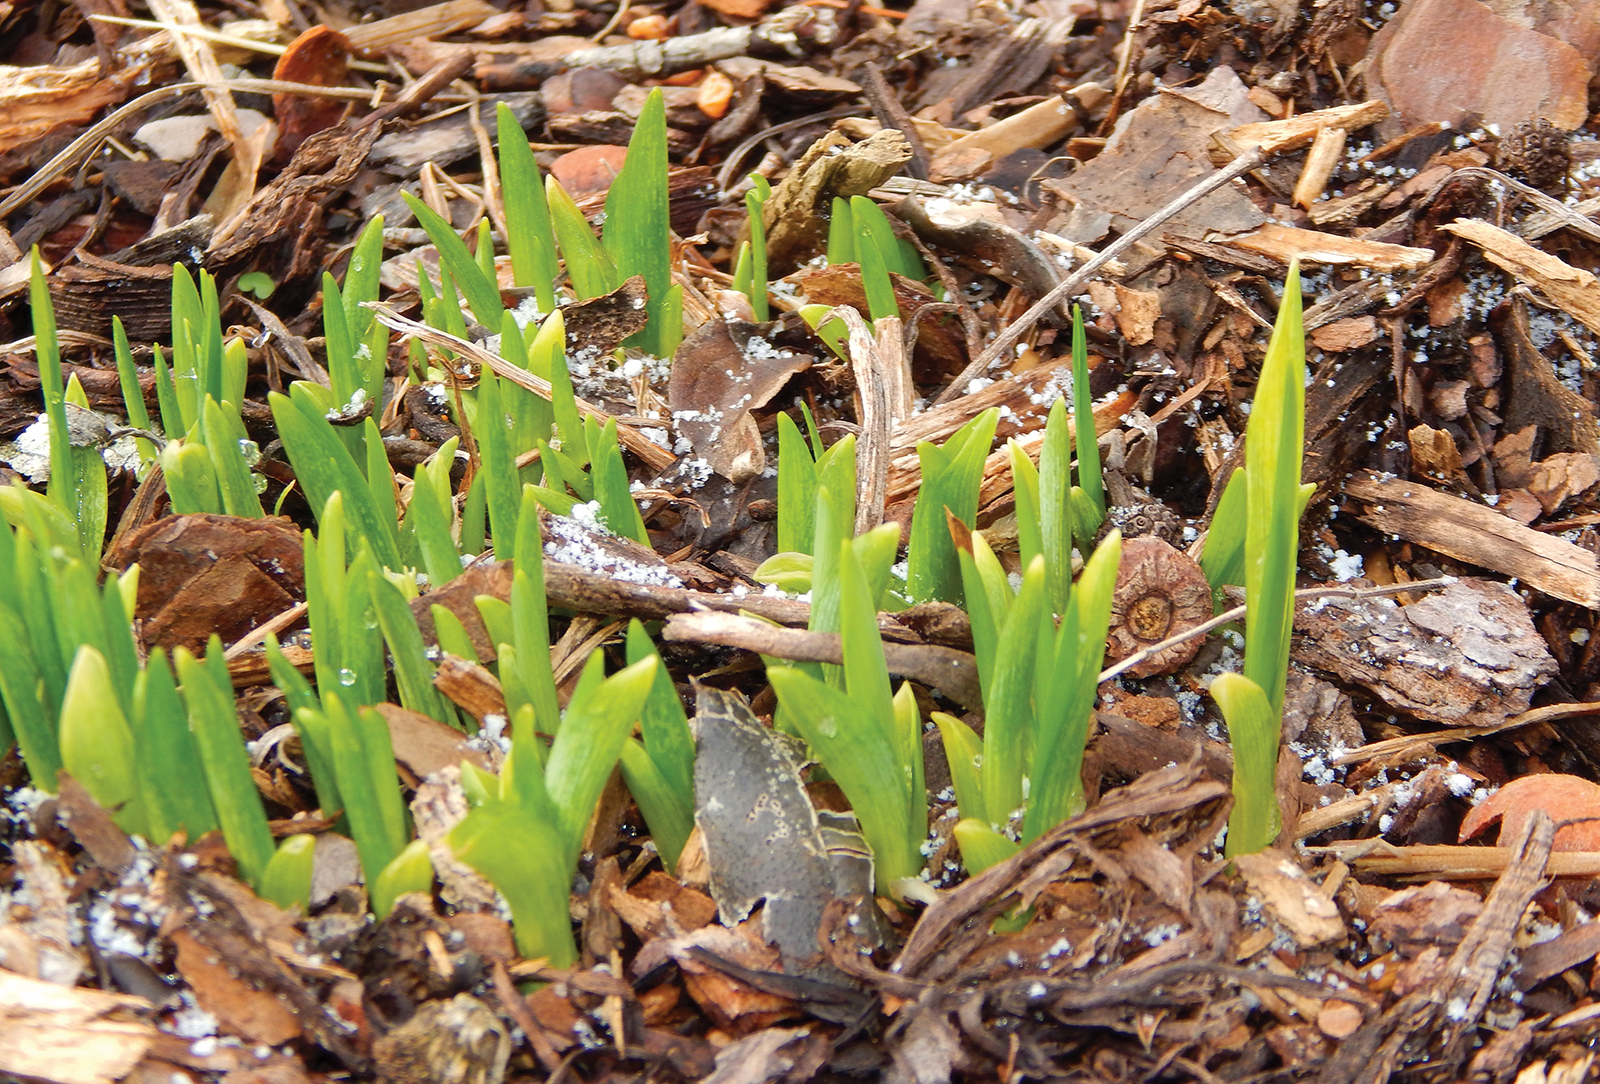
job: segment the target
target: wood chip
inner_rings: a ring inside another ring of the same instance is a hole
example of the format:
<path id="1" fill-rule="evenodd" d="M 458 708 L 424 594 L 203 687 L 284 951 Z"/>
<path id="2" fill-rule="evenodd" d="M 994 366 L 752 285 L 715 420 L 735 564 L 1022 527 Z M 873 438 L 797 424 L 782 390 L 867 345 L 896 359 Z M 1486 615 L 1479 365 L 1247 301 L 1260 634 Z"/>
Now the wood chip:
<path id="1" fill-rule="evenodd" d="M 1286 265 L 1295 258 L 1304 263 L 1360 266 L 1386 272 L 1415 270 L 1426 266 L 1436 258 L 1431 249 L 1368 241 L 1273 223 L 1267 223 L 1250 233 L 1227 239 L 1224 244 L 1266 256 Z"/>
<path id="2" fill-rule="evenodd" d="M 1518 524 L 1490 508 L 1411 482 L 1357 474 L 1348 481 L 1345 493 L 1369 504 L 1357 517 L 1375 528 L 1460 560 L 1513 577 L 1551 596 L 1600 610 L 1600 567 L 1593 552 Z"/>
<path id="3" fill-rule="evenodd" d="M 143 998 L 61 986 L 0 970 L 0 1074 L 24 1076 L 58 1084 L 110 1084 L 125 1077 L 145 1054 L 158 1034 L 153 1025 L 133 1015 L 152 1008 Z"/>
<path id="4" fill-rule="evenodd" d="M 1328 127 L 1318 131 L 1292 195 L 1292 203 L 1307 210 L 1320 197 L 1340 160 L 1347 140 L 1347 132 L 1344 128 Z"/>
<path id="5" fill-rule="evenodd" d="M 1323 893 L 1294 859 L 1270 852 L 1236 856 L 1234 863 L 1254 894 L 1261 899 L 1264 906 L 1287 930 L 1300 948 L 1311 948 L 1346 936 L 1346 929 L 1336 904 Z"/>
<path id="6" fill-rule="evenodd" d="M 1465 238 L 1481 248 L 1488 259 L 1520 280 L 1534 286 L 1558 307 L 1574 316 L 1592 331 L 1600 332 L 1600 278 L 1535 247 L 1508 231 L 1480 219 L 1461 219 L 1442 225 L 1440 229 Z"/>
<path id="7" fill-rule="evenodd" d="M 1231 130 L 1228 137 L 1239 146 L 1259 146 L 1264 152 L 1275 153 L 1294 149 L 1312 142 L 1325 130 L 1332 129 L 1347 132 L 1367 127 L 1387 118 L 1390 112 L 1384 101 L 1370 100 L 1365 102 L 1305 113 L 1283 120 L 1245 124 Z"/>

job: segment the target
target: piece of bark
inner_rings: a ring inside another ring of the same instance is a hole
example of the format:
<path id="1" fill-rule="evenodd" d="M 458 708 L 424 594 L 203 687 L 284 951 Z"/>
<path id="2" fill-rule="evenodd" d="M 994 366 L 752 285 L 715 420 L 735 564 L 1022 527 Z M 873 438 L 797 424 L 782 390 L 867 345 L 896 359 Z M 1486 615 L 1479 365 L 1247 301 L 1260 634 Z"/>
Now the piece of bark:
<path id="1" fill-rule="evenodd" d="M 1536 444 L 1546 453 L 1559 452 L 1600 453 L 1600 429 L 1592 404 L 1561 382 L 1549 360 L 1531 339 L 1530 319 L 1526 303 L 1517 298 L 1490 324 L 1505 362 L 1506 401 L 1501 412 L 1504 420 L 1502 430 L 1518 442 L 1526 441 L 1527 459 L 1512 486 L 1525 485 L 1531 475 L 1531 457 Z M 1497 454 L 1507 437 L 1496 444 Z"/>
<path id="2" fill-rule="evenodd" d="M 1336 903 L 1325 895 L 1298 863 L 1270 850 L 1236 857 L 1233 862 L 1252 892 L 1288 932 L 1300 948 L 1307 949 L 1333 941 L 1348 935 Z"/>
<path id="3" fill-rule="evenodd" d="M 112 315 L 119 316 L 132 343 L 171 338 L 171 313 L 172 267 L 132 266 L 80 252 L 78 261 L 59 268 L 49 279 L 58 328 L 110 337 Z M 182 262 L 189 263 L 188 253 Z"/>
<path id="4" fill-rule="evenodd" d="M 1525 603 L 1508 587 L 1487 581 L 1462 580 L 1404 607 L 1391 598 L 1345 599 L 1329 598 L 1296 614 L 1295 628 L 1305 636 L 1296 647 L 1297 659 L 1367 688 L 1393 709 L 1438 722 L 1455 723 L 1469 717 L 1493 723 L 1526 710 L 1533 695 L 1557 670 L 1546 643 L 1535 629 Z"/>
<path id="5" fill-rule="evenodd" d="M 1539 30 L 1539 9 L 1524 14 L 1471 0 L 1410 0 L 1374 35 L 1367 56 L 1367 87 L 1392 105 L 1400 125 L 1409 128 L 1430 121 L 1493 124 L 1508 132 L 1513 125 L 1539 116 L 1568 131 L 1581 126 L 1587 115 L 1587 87 L 1596 53 L 1591 39 L 1578 48 Z M 1577 21 L 1597 22 L 1594 3 L 1579 3 L 1569 6 Z"/>
<path id="6" fill-rule="evenodd" d="M 1592 551 L 1524 526 L 1483 505 L 1434 490 L 1416 482 L 1356 475 L 1348 481 L 1344 492 L 1368 505 L 1356 516 L 1377 529 L 1460 560 L 1515 578 L 1549 595 L 1600 610 L 1600 568 Z"/>
<path id="7" fill-rule="evenodd" d="M 783 274 L 821 249 L 831 218 L 831 199 L 864 195 L 896 173 L 912 157 L 910 148 L 901 132 L 887 129 L 857 144 L 835 132 L 829 132 L 810 146 L 763 205 L 763 220 L 766 232 L 770 273 Z"/>
<path id="8" fill-rule="evenodd" d="M 1005 223 L 1003 212 L 993 202 L 956 203 L 942 199 L 924 199 L 913 195 L 905 198 L 892 208 L 893 213 L 908 224 L 923 240 L 961 254 L 988 261 L 992 265 L 988 269 L 997 279 L 1041 297 L 1056 284 L 1059 266 L 1044 251 L 1039 243 Z M 924 324 L 917 339 L 919 347 L 931 329 Z M 1119 272 L 1107 272 L 1114 277 Z"/>
<path id="9" fill-rule="evenodd" d="M 329 129 L 307 138 L 286 167 L 270 184 L 256 192 L 250 203 L 214 234 L 205 256 L 208 266 L 225 267 L 246 260 L 258 247 L 287 237 L 294 240 L 292 256 L 280 281 L 308 274 L 319 261 L 315 253 L 324 201 L 346 189 L 366 160 L 381 126 L 376 124 L 352 130 L 342 127 Z"/>
<path id="10" fill-rule="evenodd" d="M 1074 18 L 1027 18 L 1018 21 L 985 43 L 983 53 L 977 61 L 963 66 L 958 84 L 943 90 L 938 81 L 930 80 L 919 104 L 925 107 L 948 99 L 951 116 L 959 117 L 976 107 L 1009 93 L 1025 93 L 1056 62 L 1073 29 Z"/>
<path id="11" fill-rule="evenodd" d="M 480 750 L 468 743 L 467 735 L 453 727 L 422 714 L 390 703 L 382 703 L 374 706 L 387 725 L 396 761 L 420 780 L 447 766 L 459 765 L 464 759 L 485 771 L 493 771 L 489 761 Z"/>
<path id="12" fill-rule="evenodd" d="M 142 621 L 141 634 L 146 642 L 170 647 L 181 645 L 201 652 L 213 631 L 230 644 L 250 630 L 301 600 L 304 593 L 303 543 L 293 522 L 280 517 L 254 519 L 208 514 L 195 514 L 157 519 L 127 539 L 106 559 L 113 567 L 141 566 L 135 617 Z"/>
<path id="13" fill-rule="evenodd" d="M 7 68 L 0 76 L 0 103 L 4 108 L 0 129 L 0 154 L 43 140 L 55 128 L 89 123 L 106 108 L 122 102 L 134 81 L 147 77 L 148 64 L 133 63 L 109 68 L 93 56 L 70 65 L 45 65 Z"/>
<path id="14" fill-rule="evenodd" d="M 62 1084 L 108 1084 L 123 1079 L 148 1051 L 158 1034 L 154 1025 L 141 1017 L 153 1007 L 143 998 L 86 989 L 69 988 L 0 970 L 0 1072 Z"/>
<path id="15" fill-rule="evenodd" d="M 441 657 L 435 672 L 434 684 L 437 689 L 458 706 L 482 722 L 489 715 L 506 716 L 507 712 L 502 686 L 497 678 L 483 666 L 447 653 Z"/>
<path id="16" fill-rule="evenodd" d="M 478 144 L 468 116 L 459 112 L 390 133 L 377 140 L 371 148 L 370 163 L 405 177 L 414 176 L 423 163 L 431 161 L 445 167 L 478 152 Z M 497 105 L 504 103 L 524 129 L 540 127 L 544 122 L 545 113 L 541 98 L 536 92 L 485 96 L 478 105 L 479 121 L 491 132 L 495 131 Z"/>

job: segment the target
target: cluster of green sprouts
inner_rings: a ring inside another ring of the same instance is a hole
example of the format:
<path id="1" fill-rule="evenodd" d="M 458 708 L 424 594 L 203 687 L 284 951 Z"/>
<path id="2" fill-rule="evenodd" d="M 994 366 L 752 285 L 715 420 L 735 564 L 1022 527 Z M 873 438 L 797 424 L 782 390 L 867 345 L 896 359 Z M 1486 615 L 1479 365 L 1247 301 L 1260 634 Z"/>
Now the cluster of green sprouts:
<path id="1" fill-rule="evenodd" d="M 308 618 L 315 651 L 311 681 L 269 636 L 266 655 L 294 723 L 319 805 L 355 842 L 374 912 L 385 915 L 402 893 L 429 890 L 434 870 L 402 801 L 383 705 L 393 685 L 402 706 L 467 733 L 508 725 L 511 740 L 499 775 L 462 765 L 471 810 L 447 845 L 500 889 L 512 909 L 519 951 L 564 965 L 576 959 L 565 898 L 604 781 L 618 765 L 670 870 L 693 830 L 693 743 L 681 700 L 643 625 L 629 625 L 625 668 L 608 677 L 600 653 L 590 655 L 564 705 L 552 667 L 539 515 L 593 501 L 611 531 L 650 544 L 619 450 L 616 427 L 581 415 L 569 375 L 560 292 L 584 301 L 643 276 L 648 320 L 629 345 L 670 358 L 682 335 L 681 288 L 672 284 L 665 116 L 659 92 L 650 95 L 608 199 L 600 238 L 554 178 L 542 181 L 525 134 L 502 105 L 498 159 L 511 289 L 531 292 L 537 313 L 506 306 L 489 221 L 477 224 L 474 250 L 426 203 L 410 201 L 440 257 L 437 282 L 418 268 L 423 317 L 436 328 L 465 339 L 468 319 L 497 334 L 502 376 L 412 344 L 407 378 L 442 384 L 461 432 L 404 480 L 393 473 L 373 412 L 385 403 L 389 330 L 375 317 L 383 222 L 374 219 L 356 242 L 344 282 L 323 281 L 326 371 L 268 397 L 281 440 L 318 528 L 303 535 Z M 778 416 L 778 553 L 757 575 L 811 597 L 810 629 L 840 635 L 842 665 L 767 661 L 780 727 L 803 737 L 850 799 L 875 855 L 879 892 L 904 898 L 923 872 L 929 803 L 923 777 L 923 723 L 910 684 L 891 685 L 877 614 L 934 599 L 966 606 L 986 715 L 982 736 L 953 715 L 933 713 L 952 768 L 963 857 L 973 872 L 1005 858 L 1082 807 L 1081 764 L 1093 711 L 1121 545 L 1115 531 L 1090 551 L 1106 512 L 1081 321 L 1075 314 L 1072 364 L 1075 418 L 1053 405 L 1036 460 L 1011 441 L 1021 575 L 1015 583 L 974 523 L 998 416 L 985 411 L 940 445 L 918 445 L 922 477 L 903 566 L 895 524 L 856 537 L 855 438 L 825 448 L 811 413 Z M 183 649 L 139 658 L 130 628 L 139 571 L 97 583 L 107 512 L 107 472 L 98 447 L 73 444 L 68 412 L 88 407 L 77 378 L 64 384 L 48 291 L 36 259 L 31 298 L 51 452 L 48 491 L 0 490 L 0 577 L 12 590 L 0 593 L 0 738 L 15 738 L 38 786 L 70 773 L 131 832 L 156 841 L 220 828 L 245 880 L 277 903 L 308 905 L 314 839 L 302 834 L 274 844 L 236 721 L 226 660 L 214 636 L 202 661 Z M 1276 834 L 1272 782 L 1292 611 L 1304 373 L 1297 272 L 1292 268 L 1248 432 L 1248 465 L 1230 483 L 1202 561 L 1214 585 L 1243 581 L 1252 607 L 1245 670 L 1212 686 L 1232 729 L 1237 762 L 1230 852 L 1260 849 Z M 159 464 L 175 511 L 260 516 L 265 488 L 239 413 L 248 377 L 244 342 L 224 339 L 215 281 L 174 269 L 172 357 L 153 351 L 158 427 L 149 415 L 120 320 L 113 339 L 129 422 L 147 470 Z M 828 260 L 858 265 L 872 318 L 899 315 L 892 274 L 921 281 L 928 270 L 875 204 L 859 197 L 833 205 Z M 437 648 L 425 641 L 416 617 L 423 581 L 442 586 L 488 545 L 513 569 L 508 597 L 474 600 L 494 652 L 482 659 L 457 612 L 431 605 Z M 434 687 L 441 652 L 490 668 L 505 699 L 503 721 L 467 716 Z M 770 191 L 759 181 L 747 199 L 752 231 L 734 274 L 760 320 L 769 315 L 762 205 Z M 804 315 L 841 355 L 845 338 L 819 308 Z M 205 780 L 204 789 L 165 786 L 174 773 Z M 1088 555 L 1074 583 L 1074 549 Z"/>

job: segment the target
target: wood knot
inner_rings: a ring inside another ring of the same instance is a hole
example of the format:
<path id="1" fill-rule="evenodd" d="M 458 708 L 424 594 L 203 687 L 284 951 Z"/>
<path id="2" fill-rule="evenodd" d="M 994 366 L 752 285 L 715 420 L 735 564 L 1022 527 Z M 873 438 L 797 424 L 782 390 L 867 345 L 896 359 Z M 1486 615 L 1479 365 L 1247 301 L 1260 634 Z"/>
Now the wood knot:
<path id="1" fill-rule="evenodd" d="M 1195 561 L 1159 537 L 1148 535 L 1125 540 L 1112 605 L 1107 658 L 1114 663 L 1208 620 L 1213 614 L 1211 589 L 1203 572 Z M 1200 648 L 1200 637 L 1164 649 L 1128 671 L 1134 678 L 1172 672 L 1191 661 Z"/>

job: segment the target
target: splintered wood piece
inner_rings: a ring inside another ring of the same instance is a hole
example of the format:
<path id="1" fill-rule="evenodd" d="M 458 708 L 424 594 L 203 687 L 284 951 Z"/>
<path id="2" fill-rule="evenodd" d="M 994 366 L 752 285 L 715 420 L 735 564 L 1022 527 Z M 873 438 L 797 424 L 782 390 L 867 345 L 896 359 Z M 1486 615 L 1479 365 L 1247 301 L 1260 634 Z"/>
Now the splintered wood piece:
<path id="1" fill-rule="evenodd" d="M 1049 98 L 984 128 L 956 138 L 934 156 L 930 179 L 938 183 L 971 178 L 989 165 L 1020 149 L 1049 147 L 1080 127 L 1080 118 L 1100 105 L 1110 93 L 1100 84 L 1090 81 L 1073 88 L 1061 96 Z"/>
<path id="2" fill-rule="evenodd" d="M 1355 840 L 1308 848 L 1307 852 L 1335 855 L 1348 862 L 1357 873 L 1384 876 L 1420 875 L 1447 880 L 1478 880 L 1496 877 L 1506 870 L 1512 859 L 1512 848 L 1447 845 L 1422 845 L 1399 847 L 1380 841 Z M 1600 852 L 1572 852 L 1552 852 L 1544 874 L 1550 877 L 1575 877 L 1592 878 L 1600 876 Z"/>
<path id="3" fill-rule="evenodd" d="M 1347 130 L 1339 127 L 1327 127 L 1317 132 L 1292 196 L 1292 203 L 1308 210 L 1323 192 L 1342 156 L 1347 139 Z"/>
<path id="4" fill-rule="evenodd" d="M 904 347 L 901 321 L 896 317 L 884 317 L 871 327 L 856 309 L 849 306 L 833 310 L 848 328 L 848 350 L 857 388 L 858 418 L 860 425 L 858 503 L 855 534 L 864 534 L 883 522 L 890 454 L 889 436 L 902 419 L 911 415 L 914 390 L 909 360 Z"/>
<path id="5" fill-rule="evenodd" d="M 441 37 L 467 29 L 500 14 L 499 10 L 485 0 L 447 0 L 436 4 L 348 28 L 345 35 L 354 51 L 371 55 L 381 53 L 392 47 L 422 39 Z"/>
<path id="6" fill-rule="evenodd" d="M 154 1025 L 134 1015 L 152 1010 L 152 1004 L 143 998 L 68 987 L 18 975 L 0 968 L 0 1072 L 63 1084 L 110 1084 L 125 1077 L 144 1056 L 159 1034 Z"/>
<path id="7" fill-rule="evenodd" d="M 1593 552 L 1517 523 L 1490 508 L 1411 482 L 1357 474 L 1346 483 L 1345 493 L 1369 504 L 1357 517 L 1373 527 L 1460 560 L 1510 576 L 1555 597 L 1600 610 L 1600 567 Z"/>
<path id="8" fill-rule="evenodd" d="M 1226 239 L 1227 245 L 1266 256 L 1286 265 L 1295 258 L 1304 263 L 1360 266 L 1387 272 L 1414 270 L 1426 266 L 1436 258 L 1431 249 L 1368 241 L 1268 222 L 1252 232 Z"/>
<path id="9" fill-rule="evenodd" d="M 31 144 L 37 145 L 51 131 L 59 127 L 87 124 L 103 109 L 123 100 L 130 83 L 147 69 L 145 64 L 121 68 L 108 73 L 97 58 L 91 57 L 73 65 L 44 65 L 8 68 L 0 72 L 0 107 L 4 108 L 0 122 L 0 153 Z"/>
<path id="10" fill-rule="evenodd" d="M 1234 143 L 1242 147 L 1255 146 L 1270 154 L 1291 150 L 1313 142 L 1323 130 L 1336 129 L 1346 133 L 1378 123 L 1389 116 L 1389 108 L 1382 100 L 1374 100 L 1305 113 L 1283 120 L 1244 124 L 1231 130 L 1228 135 Z"/>
<path id="11" fill-rule="evenodd" d="M 1533 285 L 1560 308 L 1573 315 L 1592 331 L 1600 332 L 1600 278 L 1539 249 L 1506 230 L 1479 219 L 1461 219 L 1441 226 L 1443 230 L 1465 238 L 1481 248 L 1488 259 L 1520 280 Z"/>

